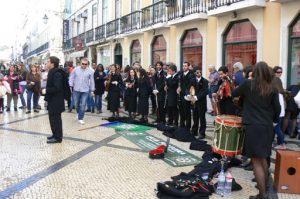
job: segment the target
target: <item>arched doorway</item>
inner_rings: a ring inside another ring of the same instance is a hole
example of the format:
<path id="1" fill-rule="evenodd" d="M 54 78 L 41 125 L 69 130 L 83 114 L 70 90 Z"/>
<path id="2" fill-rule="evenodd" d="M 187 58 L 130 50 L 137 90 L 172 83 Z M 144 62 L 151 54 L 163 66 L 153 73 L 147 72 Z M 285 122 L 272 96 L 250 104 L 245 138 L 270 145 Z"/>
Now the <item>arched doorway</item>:
<path id="1" fill-rule="evenodd" d="M 114 50 L 114 57 L 115 55 L 114 59 L 114 63 L 117 64 L 122 67 L 122 59 L 123 61 L 122 52 L 122 47 L 120 43 L 117 43 Z"/>
<path id="2" fill-rule="evenodd" d="M 233 72 L 233 64 L 237 62 L 241 62 L 245 66 L 249 65 L 253 65 L 256 63 L 257 51 L 257 32 L 255 28 L 249 20 L 244 20 L 240 21 L 237 21 L 230 23 L 227 29 L 223 35 L 223 65 L 226 65 L 231 73 Z"/>
<path id="3" fill-rule="evenodd" d="M 288 85 L 294 85 L 299 83 L 300 81 L 300 13 L 293 21 L 290 26 L 289 29 L 289 48 L 288 67 L 288 75 L 287 79 L 288 81 Z"/>
<path id="4" fill-rule="evenodd" d="M 165 63 L 166 61 L 166 42 L 163 36 L 161 34 L 160 36 L 156 36 L 153 40 L 152 45 L 152 64 L 153 66 L 156 62 L 161 61 Z"/>
<path id="5" fill-rule="evenodd" d="M 180 68 L 182 68 L 182 63 L 186 61 L 190 63 L 192 66 L 197 67 L 201 67 L 202 69 L 202 37 L 200 33 L 197 29 L 186 30 L 181 40 L 181 59 Z"/>
<path id="6" fill-rule="evenodd" d="M 133 40 L 130 48 L 130 59 L 131 63 L 137 62 L 141 63 L 141 46 L 139 40 Z"/>

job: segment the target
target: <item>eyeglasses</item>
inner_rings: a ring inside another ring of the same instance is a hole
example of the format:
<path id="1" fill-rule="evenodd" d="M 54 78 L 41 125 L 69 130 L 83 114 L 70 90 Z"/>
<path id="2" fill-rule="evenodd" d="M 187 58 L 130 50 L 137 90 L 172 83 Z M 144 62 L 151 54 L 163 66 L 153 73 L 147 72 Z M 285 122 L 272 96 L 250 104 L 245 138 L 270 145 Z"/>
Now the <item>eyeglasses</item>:
<path id="1" fill-rule="evenodd" d="M 283 72 L 281 71 L 276 71 L 277 74 L 281 74 Z"/>
<path id="2" fill-rule="evenodd" d="M 89 65 L 86 63 L 81 63 L 81 65 Z"/>

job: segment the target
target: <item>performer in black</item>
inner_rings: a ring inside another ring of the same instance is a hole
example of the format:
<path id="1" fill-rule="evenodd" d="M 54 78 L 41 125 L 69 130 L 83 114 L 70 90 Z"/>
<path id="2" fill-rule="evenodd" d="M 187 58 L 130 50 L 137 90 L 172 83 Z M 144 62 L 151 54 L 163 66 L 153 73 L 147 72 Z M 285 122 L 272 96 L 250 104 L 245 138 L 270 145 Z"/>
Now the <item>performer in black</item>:
<path id="1" fill-rule="evenodd" d="M 110 67 L 110 74 L 108 75 L 108 79 L 106 83 L 108 93 L 107 98 L 108 102 L 108 106 L 107 109 L 111 111 L 113 113 L 112 116 L 113 117 L 119 117 L 120 100 L 121 88 L 123 84 L 122 78 L 117 69 L 115 64 L 112 64 Z"/>
<path id="2" fill-rule="evenodd" d="M 128 72 L 128 76 L 126 80 L 125 81 L 126 90 L 125 91 L 125 110 L 128 111 L 129 115 L 130 118 L 134 117 L 137 109 L 137 94 L 138 80 L 136 72 L 135 73 L 134 69 L 130 69 Z M 133 116 L 132 114 L 133 112 Z"/>
<path id="3" fill-rule="evenodd" d="M 272 143 L 274 135 L 273 123 L 278 123 L 281 108 L 279 101 L 279 96 L 275 88 L 272 84 L 273 76 L 271 70 L 265 62 L 259 62 L 254 66 L 253 75 L 253 80 L 247 80 L 232 92 L 233 97 L 241 96 L 243 99 L 243 114 L 242 119 L 245 131 L 245 141 L 244 152 L 247 157 L 250 157 L 253 165 L 254 174 L 257 181 L 259 191 L 259 195 L 248 197 L 251 199 L 265 199 L 269 198 L 267 194 L 268 174 L 268 165 L 267 158 L 271 157 L 272 147 Z"/>
<path id="4" fill-rule="evenodd" d="M 166 123 L 165 115 L 166 113 L 165 105 L 166 91 L 164 90 L 166 78 L 166 73 L 167 72 L 163 71 L 163 63 L 161 62 L 157 62 L 156 65 L 156 72 L 157 70 L 155 77 L 156 77 L 154 87 L 153 93 L 156 95 L 157 95 L 157 101 L 158 103 L 157 108 L 158 106 L 157 115 L 157 123 Z"/>
<path id="5" fill-rule="evenodd" d="M 167 98 L 165 106 L 167 108 L 168 114 L 168 125 L 173 125 L 178 126 L 178 95 L 177 91 L 178 87 L 178 81 L 177 68 L 175 65 L 171 64 L 168 69 L 169 78 L 166 79 L 166 86 Z"/>
<path id="6" fill-rule="evenodd" d="M 217 94 L 218 101 L 221 113 L 219 114 L 222 114 L 235 115 L 237 107 L 234 105 L 232 96 L 231 95 L 232 90 L 235 88 L 233 80 L 229 77 L 228 70 L 229 69 L 225 66 L 221 66 L 218 70 L 219 75 L 221 79 L 219 83 L 219 88 Z"/>
<path id="7" fill-rule="evenodd" d="M 66 73 L 57 67 L 59 67 L 59 59 L 56 57 L 52 56 L 48 58 L 47 66 L 49 70 L 46 88 L 41 92 L 45 95 L 45 99 L 48 103 L 47 110 L 48 108 L 49 118 L 51 129 L 53 135 L 49 137 L 47 137 L 47 143 L 61 143 L 63 138 L 63 134 L 62 123 L 61 113 L 65 111 L 64 98 L 64 80 L 67 81 L 66 76 L 64 77 L 63 73 Z"/>
<path id="8" fill-rule="evenodd" d="M 191 82 L 194 76 L 193 71 L 191 71 L 189 70 L 190 64 L 189 62 L 184 62 L 183 65 L 183 69 L 181 72 L 179 82 L 180 86 L 178 89 L 178 91 L 180 95 L 179 103 L 180 121 L 180 127 L 185 127 L 188 129 L 192 128 L 191 127 L 191 102 L 184 99 L 184 96 L 188 95 L 191 84 Z"/>
<path id="9" fill-rule="evenodd" d="M 149 76 L 152 89 L 153 90 L 155 89 L 156 73 L 155 67 L 152 67 L 151 65 L 150 69 Z M 150 97 L 151 101 L 152 109 L 151 115 L 155 115 L 157 110 L 157 96 L 152 92 Z"/>
<path id="10" fill-rule="evenodd" d="M 201 68 L 195 68 L 195 71 L 196 77 L 194 77 L 191 83 L 191 87 L 190 90 L 194 90 L 195 96 L 190 96 L 191 101 L 193 110 L 193 124 L 192 131 L 195 136 L 197 136 L 199 132 L 199 140 L 200 139 L 204 139 L 206 135 L 205 136 L 206 126 L 206 119 L 205 115 L 207 110 L 207 105 L 208 85 L 208 80 L 203 77 L 202 78 L 202 73 Z M 199 120 L 200 122 L 200 129 L 199 126 Z"/>
<path id="11" fill-rule="evenodd" d="M 138 113 L 142 116 L 140 120 L 140 121 L 145 123 L 148 122 L 149 106 L 149 98 L 152 91 L 150 80 L 145 70 L 141 68 L 139 71 L 138 89 Z"/>

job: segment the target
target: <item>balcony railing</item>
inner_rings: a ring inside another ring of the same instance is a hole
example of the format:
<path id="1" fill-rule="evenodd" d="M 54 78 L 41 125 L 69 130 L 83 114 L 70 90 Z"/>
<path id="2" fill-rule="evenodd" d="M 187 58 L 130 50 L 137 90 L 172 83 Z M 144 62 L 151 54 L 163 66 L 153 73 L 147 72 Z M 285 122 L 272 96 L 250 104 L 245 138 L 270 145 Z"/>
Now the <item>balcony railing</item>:
<path id="1" fill-rule="evenodd" d="M 165 22 L 166 20 L 166 2 L 164 1 L 160 1 L 156 3 L 142 9 L 142 28 L 145 28 L 155 24 Z"/>
<path id="2" fill-rule="evenodd" d="M 106 36 L 109 37 L 114 36 L 118 34 L 120 34 L 120 19 L 118 19 L 120 18 L 116 19 L 107 23 L 106 26 Z"/>
<path id="3" fill-rule="evenodd" d="M 172 20 L 177 18 L 184 17 L 184 16 L 196 13 L 206 13 L 207 11 L 207 5 L 205 0 L 169 0 L 167 5 L 168 9 L 168 20 Z"/>
<path id="4" fill-rule="evenodd" d="M 105 38 L 105 25 L 102 25 L 98 27 L 95 29 L 95 40 L 101 40 Z"/>
<path id="5" fill-rule="evenodd" d="M 208 0 L 208 10 L 213 10 L 223 6 L 228 6 L 234 3 L 236 3 L 241 2 L 246 0 Z"/>
<path id="6" fill-rule="evenodd" d="M 37 54 L 49 48 L 49 42 L 47 42 L 45 43 L 34 50 L 28 53 L 27 57 L 31 56 L 32 55 Z"/>
<path id="7" fill-rule="evenodd" d="M 64 44 L 64 49 L 68 49 L 72 48 L 72 39 L 68 39 Z"/>
<path id="8" fill-rule="evenodd" d="M 94 41 L 94 29 L 92 29 L 86 32 L 86 43 L 88 43 Z"/>
<path id="9" fill-rule="evenodd" d="M 124 16 L 120 19 L 121 27 L 121 34 L 133 31 L 141 28 L 141 11 L 136 11 L 134 12 Z"/>

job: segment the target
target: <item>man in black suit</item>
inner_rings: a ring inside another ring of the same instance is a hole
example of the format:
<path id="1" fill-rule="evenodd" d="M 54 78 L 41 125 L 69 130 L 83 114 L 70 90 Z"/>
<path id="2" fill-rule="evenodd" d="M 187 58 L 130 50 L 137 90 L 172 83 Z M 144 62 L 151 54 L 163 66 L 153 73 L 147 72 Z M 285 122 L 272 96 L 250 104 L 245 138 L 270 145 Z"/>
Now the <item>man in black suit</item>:
<path id="1" fill-rule="evenodd" d="M 193 121 L 194 123 L 192 129 L 192 131 L 196 137 L 199 132 L 199 139 L 203 139 L 205 138 L 206 124 L 206 119 L 205 115 L 207 110 L 207 105 L 208 85 L 208 80 L 202 77 L 202 72 L 200 68 L 196 68 L 195 71 L 196 77 L 192 79 L 191 87 L 194 87 L 195 91 L 195 96 L 191 96 L 187 97 L 192 100 L 191 101 L 193 109 Z M 200 121 L 200 129 L 199 126 L 199 119 Z"/>
<path id="2" fill-rule="evenodd" d="M 49 70 L 46 88 L 43 92 L 45 95 L 45 99 L 48 103 L 48 107 L 49 118 L 51 129 L 53 134 L 51 137 L 47 137 L 47 143 L 60 143 L 62 142 L 63 134 L 61 114 L 65 110 L 64 97 L 64 81 L 66 81 L 64 76 L 64 72 L 63 70 L 58 68 L 59 66 L 59 59 L 56 57 L 52 56 L 48 59 L 47 66 Z"/>
<path id="3" fill-rule="evenodd" d="M 180 75 L 180 81 L 179 79 L 180 87 L 178 88 L 178 92 L 180 95 L 179 107 L 180 117 L 180 127 L 185 127 L 188 129 L 192 128 L 191 127 L 191 102 L 184 99 L 184 96 L 188 95 L 191 84 L 191 82 L 194 76 L 193 71 L 191 71 L 189 70 L 190 64 L 189 62 L 184 62 L 183 65 L 182 72 Z"/>
<path id="4" fill-rule="evenodd" d="M 168 125 L 173 125 L 178 126 L 178 107 L 177 109 L 178 103 L 178 95 L 177 91 L 178 87 L 179 80 L 178 82 L 177 68 L 175 65 L 171 64 L 168 69 L 168 74 L 169 76 L 166 80 L 166 86 L 167 98 L 166 105 L 168 113 Z"/>
<path id="5" fill-rule="evenodd" d="M 166 91 L 164 90 L 166 78 L 166 73 L 163 69 L 163 63 L 161 62 L 157 62 L 156 65 L 156 71 L 154 88 L 153 92 L 157 97 L 157 101 L 158 103 L 157 108 L 158 106 L 157 115 L 157 123 L 166 123 L 166 119 L 165 116 L 166 112 L 165 107 Z"/>

